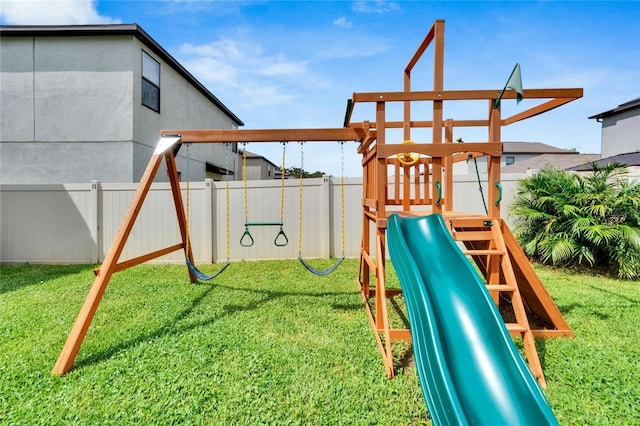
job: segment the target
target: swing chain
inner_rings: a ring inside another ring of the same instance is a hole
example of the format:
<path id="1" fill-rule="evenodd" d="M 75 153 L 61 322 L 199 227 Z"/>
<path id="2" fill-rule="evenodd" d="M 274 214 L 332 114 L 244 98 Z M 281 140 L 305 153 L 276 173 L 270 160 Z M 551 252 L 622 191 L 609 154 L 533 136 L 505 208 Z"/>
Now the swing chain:
<path id="1" fill-rule="evenodd" d="M 345 248 L 345 196 L 344 173 L 344 147 L 345 141 L 340 141 L 341 151 L 341 249 L 342 255 L 344 258 Z"/>
<path id="2" fill-rule="evenodd" d="M 186 143 L 187 170 L 186 173 L 186 201 L 185 224 L 185 252 L 188 253 L 190 249 L 190 236 L 189 229 L 190 207 L 190 170 L 191 166 L 190 147 L 191 143 Z"/>
<path id="3" fill-rule="evenodd" d="M 241 246 L 246 247 L 250 247 L 254 245 L 254 240 L 251 234 L 247 225 L 248 221 L 248 200 L 247 167 L 247 156 L 246 149 L 247 143 L 243 141 L 243 159 L 242 170 L 244 190 L 244 207 L 245 227 L 245 231 L 241 237 L 240 242 Z"/>
<path id="4" fill-rule="evenodd" d="M 280 214 L 280 222 L 284 224 L 285 195 L 285 168 L 286 150 L 286 146 L 287 142 L 282 140 L 283 149 L 282 153 L 281 174 L 281 191 Z M 282 233 L 282 227 L 281 230 Z"/>
<path id="5" fill-rule="evenodd" d="M 281 173 L 282 171 L 281 182 L 280 219 L 280 222 L 249 222 L 247 171 L 247 165 L 246 142 L 243 142 L 244 147 L 243 156 L 243 170 L 244 192 L 244 204 L 245 226 L 245 230 L 240 240 L 241 247 L 250 247 L 254 245 L 254 240 L 250 232 L 250 226 L 279 226 L 279 231 L 274 240 L 274 245 L 278 247 L 283 247 L 288 245 L 288 238 L 285 233 L 284 228 L 285 191 L 285 172 L 286 150 L 286 141 L 281 141 L 283 147 Z"/>
<path id="6" fill-rule="evenodd" d="M 225 150 L 225 184 L 226 182 L 225 191 L 226 213 L 226 221 L 225 225 L 226 229 L 226 252 L 227 262 L 229 262 L 230 256 L 230 199 L 229 176 L 229 153 L 231 150 L 231 143 L 227 142 L 224 144 Z"/>
<path id="7" fill-rule="evenodd" d="M 191 166 L 190 143 L 186 143 L 187 168 L 186 185 L 185 239 L 185 244 L 186 264 L 191 276 L 197 280 L 204 281 L 212 280 L 221 274 L 230 264 L 229 260 L 230 256 L 230 231 L 229 223 L 230 217 L 229 196 L 228 175 L 229 171 L 228 166 L 228 153 L 225 151 L 225 165 L 227 177 L 226 198 L 226 236 L 227 262 L 218 272 L 213 275 L 208 275 L 200 271 L 191 260 L 192 256 L 191 252 L 189 228 L 190 204 L 190 172 Z"/>
<path id="8" fill-rule="evenodd" d="M 302 240 L 303 218 L 303 181 L 304 159 L 304 142 L 300 141 L 300 163 L 299 186 L 299 210 L 298 233 L 298 250 L 299 256 L 301 256 L 302 250 Z"/>
<path id="9" fill-rule="evenodd" d="M 302 238 L 303 216 L 303 189 L 304 151 L 303 146 L 304 142 L 300 142 L 301 150 L 301 161 L 299 185 L 299 227 L 298 231 L 299 235 L 298 240 L 298 258 L 302 265 L 310 272 L 319 276 L 324 276 L 333 272 L 342 263 L 345 258 L 345 252 L 344 248 L 345 244 L 344 223 L 344 149 L 344 141 L 340 141 L 341 149 L 341 245 L 342 250 L 341 257 L 331 266 L 324 270 L 316 269 L 306 262 L 302 255 Z"/>
<path id="10" fill-rule="evenodd" d="M 244 188 L 244 209 L 245 223 L 248 222 L 248 197 L 247 174 L 247 156 L 246 149 L 247 143 L 243 141 L 243 162 L 242 169 Z"/>

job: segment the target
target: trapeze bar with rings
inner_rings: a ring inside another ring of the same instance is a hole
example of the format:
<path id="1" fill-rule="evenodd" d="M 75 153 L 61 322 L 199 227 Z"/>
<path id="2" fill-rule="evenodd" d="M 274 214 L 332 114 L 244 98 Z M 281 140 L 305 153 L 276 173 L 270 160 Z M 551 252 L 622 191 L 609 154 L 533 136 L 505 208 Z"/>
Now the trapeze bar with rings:
<path id="1" fill-rule="evenodd" d="M 282 247 L 287 246 L 289 241 L 284 229 L 284 206 L 285 184 L 285 172 L 286 146 L 286 142 L 281 142 L 283 146 L 281 173 L 281 188 L 280 211 L 280 220 L 271 222 L 250 222 L 248 219 L 248 196 L 247 173 L 247 154 L 246 147 L 247 143 L 243 142 L 244 149 L 243 152 L 243 161 L 242 170 L 244 186 L 244 201 L 245 229 L 240 239 L 240 245 L 243 247 L 251 247 L 256 243 L 249 229 L 251 227 L 280 226 L 280 229 L 273 241 L 275 247 Z"/>
<path id="2" fill-rule="evenodd" d="M 250 222 L 245 224 L 245 230 L 240 240 L 241 246 L 245 247 L 249 247 L 253 246 L 255 242 L 253 237 L 250 232 L 249 228 L 252 227 L 275 226 L 279 226 L 280 229 L 275 238 L 273 242 L 275 246 L 279 247 L 283 247 L 288 245 L 289 240 L 285 233 L 283 228 L 284 224 L 281 222 Z"/>

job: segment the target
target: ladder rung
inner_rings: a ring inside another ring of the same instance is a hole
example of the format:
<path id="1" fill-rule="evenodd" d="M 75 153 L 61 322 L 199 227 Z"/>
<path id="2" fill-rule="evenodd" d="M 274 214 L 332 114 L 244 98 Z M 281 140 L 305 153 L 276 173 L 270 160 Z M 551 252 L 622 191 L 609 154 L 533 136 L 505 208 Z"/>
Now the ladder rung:
<path id="1" fill-rule="evenodd" d="M 507 284 L 489 284 L 487 285 L 486 286 L 487 290 L 492 291 L 497 291 L 512 292 L 516 291 L 517 287 Z"/>
<path id="2" fill-rule="evenodd" d="M 515 323 L 507 323 L 506 326 L 508 331 L 511 332 L 526 332 L 528 331 L 527 328 L 519 324 Z"/>
<path id="3" fill-rule="evenodd" d="M 495 239 L 494 234 L 490 231 L 464 231 L 456 230 L 452 233 L 454 240 L 459 241 L 489 241 Z"/>
<path id="4" fill-rule="evenodd" d="M 464 250 L 464 254 L 467 255 L 503 255 L 507 254 L 502 250 L 494 249 L 489 249 L 485 250 Z"/>
<path id="5" fill-rule="evenodd" d="M 450 220 L 450 222 L 453 228 L 460 228 L 483 227 L 483 228 L 487 227 L 491 227 L 494 221 L 486 218 L 454 218 Z"/>

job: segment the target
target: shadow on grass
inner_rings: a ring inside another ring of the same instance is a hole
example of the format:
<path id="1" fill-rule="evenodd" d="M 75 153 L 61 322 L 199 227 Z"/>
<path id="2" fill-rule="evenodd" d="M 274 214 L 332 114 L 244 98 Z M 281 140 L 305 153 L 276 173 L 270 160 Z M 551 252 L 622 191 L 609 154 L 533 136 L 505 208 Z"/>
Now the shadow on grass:
<path id="1" fill-rule="evenodd" d="M 193 299 L 190 304 L 178 313 L 169 321 L 157 329 L 120 343 L 100 352 L 95 353 L 83 359 L 79 359 L 74 365 L 74 370 L 100 363 L 113 357 L 117 354 L 145 342 L 150 341 L 164 336 L 179 335 L 197 328 L 210 325 L 226 317 L 231 316 L 238 312 L 243 312 L 255 310 L 267 303 L 285 297 L 313 297 L 323 298 L 331 296 L 351 295 L 355 293 L 345 292 L 286 292 L 243 288 L 216 284 L 207 286 L 205 291 Z M 241 291 L 260 294 L 263 296 L 258 299 L 243 305 L 237 304 L 224 304 L 220 314 L 207 319 L 181 326 L 179 322 L 189 317 L 215 289 L 223 289 L 231 291 Z"/>
<path id="2" fill-rule="evenodd" d="M 640 305 L 640 301 L 629 297 L 625 295 L 599 287 L 591 285 L 588 286 L 595 290 L 621 299 L 626 301 L 632 304 L 632 306 L 636 306 Z"/>
<path id="3" fill-rule="evenodd" d="M 41 265 L 24 263 L 22 264 L 1 265 L 0 270 L 0 295 L 21 289 L 29 286 L 38 285 L 42 285 L 46 283 L 66 276 L 90 273 L 93 280 L 92 272 L 95 266 L 85 264 L 63 265 Z"/>
<path id="4" fill-rule="evenodd" d="M 589 297 L 589 303 L 558 304 L 558 308 L 563 315 L 566 315 L 575 310 L 588 310 L 594 316 L 601 320 L 607 320 L 611 318 L 611 314 L 605 313 L 598 309 L 600 307 L 596 299 Z M 636 307 L 640 306 L 640 300 L 635 299 L 620 293 L 592 285 L 587 285 L 593 290 L 620 300 L 622 302 L 617 306 L 632 307 Z M 607 307 L 612 306 L 612 303 L 607 303 Z"/>
<path id="5" fill-rule="evenodd" d="M 363 310 L 363 304 L 361 303 L 334 303 L 336 304 L 331 304 L 332 309 L 336 310 L 337 311 L 354 311 Z"/>

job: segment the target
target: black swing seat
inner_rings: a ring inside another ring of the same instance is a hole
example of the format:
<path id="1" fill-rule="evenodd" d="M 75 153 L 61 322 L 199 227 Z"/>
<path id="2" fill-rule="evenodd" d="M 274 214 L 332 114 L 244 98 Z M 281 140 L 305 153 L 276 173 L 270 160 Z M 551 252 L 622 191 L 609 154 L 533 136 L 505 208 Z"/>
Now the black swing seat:
<path id="1" fill-rule="evenodd" d="M 205 274 L 201 271 L 186 257 L 186 264 L 190 272 L 200 281 L 208 281 L 213 279 L 220 275 L 230 264 L 229 260 L 225 265 L 224 265 L 220 271 L 213 275 L 209 275 Z"/>
<path id="2" fill-rule="evenodd" d="M 315 269 L 305 261 L 301 254 L 299 254 L 298 259 L 307 270 L 312 273 L 319 276 L 324 276 L 328 275 L 337 269 L 340 264 L 342 263 L 345 258 L 344 252 L 341 257 L 332 265 L 328 268 L 323 270 Z"/>

